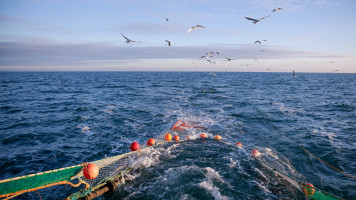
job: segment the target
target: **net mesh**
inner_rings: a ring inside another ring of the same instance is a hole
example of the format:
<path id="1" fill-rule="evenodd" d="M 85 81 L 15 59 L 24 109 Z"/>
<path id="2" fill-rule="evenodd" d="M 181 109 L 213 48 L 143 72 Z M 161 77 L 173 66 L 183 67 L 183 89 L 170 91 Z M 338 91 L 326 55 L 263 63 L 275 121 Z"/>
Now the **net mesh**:
<path id="1" fill-rule="evenodd" d="M 257 159 L 257 160 L 261 165 L 277 174 L 278 175 L 282 177 L 286 180 L 291 184 L 304 193 L 309 199 L 318 200 L 338 200 L 343 199 L 338 197 L 337 197 L 319 189 L 309 185 L 298 179 L 281 171 L 282 170 L 278 170 L 274 167 L 264 161 Z"/>

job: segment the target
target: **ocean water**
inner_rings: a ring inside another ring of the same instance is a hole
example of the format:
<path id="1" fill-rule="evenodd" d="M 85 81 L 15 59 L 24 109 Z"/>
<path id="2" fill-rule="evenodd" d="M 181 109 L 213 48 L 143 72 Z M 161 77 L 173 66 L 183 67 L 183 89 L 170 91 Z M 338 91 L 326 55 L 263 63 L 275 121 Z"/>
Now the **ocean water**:
<path id="1" fill-rule="evenodd" d="M 258 149 L 264 158 L 286 170 L 291 176 L 301 178 L 311 183 L 316 187 L 345 199 L 356 199 L 356 181 L 329 167 L 304 152 L 298 145 L 302 146 L 321 159 L 353 176 L 356 176 L 356 74 L 319 74 L 297 73 L 296 77 L 292 77 L 292 73 L 217 73 L 216 77 L 204 72 L 0 72 L 0 179 L 4 179 L 88 162 L 128 152 L 130 144 L 135 141 L 142 144 L 159 133 L 166 127 L 179 119 L 196 122 L 205 127 L 210 139 L 204 140 L 196 139 L 180 144 L 168 144 L 149 153 L 144 158 L 136 161 L 136 168 L 131 176 L 113 193 L 102 196 L 98 199 L 305 199 L 304 195 L 286 180 L 274 175 L 250 156 L 251 149 Z M 23 195 L 14 199 L 39 199 L 39 193 L 42 199 L 62 199 L 70 194 L 70 189 L 58 191 L 56 187 Z M 218 142 L 210 138 L 220 134 L 224 140 Z M 233 146 L 237 142 L 241 142 L 245 148 L 240 149 Z"/>

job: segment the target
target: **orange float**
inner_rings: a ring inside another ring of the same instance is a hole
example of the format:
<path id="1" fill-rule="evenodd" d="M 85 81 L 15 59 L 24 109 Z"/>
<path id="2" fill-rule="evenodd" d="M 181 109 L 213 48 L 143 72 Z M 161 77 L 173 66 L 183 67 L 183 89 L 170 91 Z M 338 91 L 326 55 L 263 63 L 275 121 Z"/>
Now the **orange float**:
<path id="1" fill-rule="evenodd" d="M 83 173 L 84 177 L 88 179 L 94 179 L 98 176 L 99 172 L 99 169 L 95 164 L 91 163 L 89 164 L 84 166 Z"/>
<path id="2" fill-rule="evenodd" d="M 147 141 L 147 145 L 150 146 L 154 146 L 156 143 L 154 139 L 152 138 L 151 138 Z"/>
<path id="3" fill-rule="evenodd" d="M 251 153 L 254 158 L 258 157 L 259 155 L 260 157 L 260 152 L 257 150 L 252 150 Z"/>
<path id="4" fill-rule="evenodd" d="M 168 133 L 165 135 L 165 140 L 169 142 L 171 139 L 172 141 L 172 135 Z"/>
<path id="5" fill-rule="evenodd" d="M 242 143 L 240 142 L 238 142 L 234 145 L 237 147 L 242 147 Z"/>
<path id="6" fill-rule="evenodd" d="M 179 139 L 180 139 L 178 135 L 175 135 L 173 138 L 174 141 L 179 141 Z"/>
<path id="7" fill-rule="evenodd" d="M 208 137 L 206 133 L 203 133 L 199 136 L 204 139 Z"/>
<path id="8" fill-rule="evenodd" d="M 133 151 L 139 150 L 140 149 L 140 145 L 136 142 L 133 142 L 130 146 L 130 150 Z"/>
<path id="9" fill-rule="evenodd" d="M 219 135 L 217 135 L 213 137 L 215 138 L 213 139 L 217 140 L 221 140 L 223 138 Z"/>

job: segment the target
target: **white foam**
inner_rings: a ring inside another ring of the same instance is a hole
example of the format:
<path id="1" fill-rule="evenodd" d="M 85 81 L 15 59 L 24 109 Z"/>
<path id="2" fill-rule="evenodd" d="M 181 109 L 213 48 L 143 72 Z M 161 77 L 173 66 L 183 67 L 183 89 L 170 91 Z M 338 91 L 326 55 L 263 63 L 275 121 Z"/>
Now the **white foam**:
<path id="1" fill-rule="evenodd" d="M 214 170 L 213 168 L 207 167 L 203 169 L 207 170 L 206 171 L 205 176 L 210 180 L 214 179 L 219 181 L 223 183 L 225 182 L 222 178 L 219 173 Z"/>
<path id="2" fill-rule="evenodd" d="M 81 125 L 77 125 L 76 128 L 80 128 L 82 133 L 87 135 L 91 135 L 95 134 L 92 132 L 90 127 L 85 124 L 79 124 Z"/>
<path id="3" fill-rule="evenodd" d="M 155 164 L 159 161 L 159 157 L 161 156 L 161 152 L 158 150 L 153 148 L 149 148 L 142 151 L 141 151 L 129 157 L 129 167 L 134 169 L 135 170 L 143 167 L 144 168 L 150 167 L 151 166 Z"/>
<path id="4" fill-rule="evenodd" d="M 221 194 L 218 187 L 215 186 L 211 181 L 207 180 L 205 181 L 204 181 L 198 184 L 198 186 L 204 189 L 214 197 L 215 199 L 220 200 L 225 200 L 229 199 L 229 198 Z"/>

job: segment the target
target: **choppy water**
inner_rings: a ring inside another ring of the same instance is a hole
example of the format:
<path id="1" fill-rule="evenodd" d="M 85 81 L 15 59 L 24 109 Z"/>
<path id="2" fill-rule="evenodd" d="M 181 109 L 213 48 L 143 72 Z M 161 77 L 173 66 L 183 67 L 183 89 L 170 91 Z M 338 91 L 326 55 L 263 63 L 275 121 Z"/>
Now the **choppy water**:
<path id="1" fill-rule="evenodd" d="M 218 73 L 217 77 L 201 72 L 15 72 L 0 72 L 0 179 L 24 175 L 78 164 L 128 152 L 130 143 L 136 141 L 142 144 L 149 138 L 154 137 L 169 124 L 179 119 L 196 121 L 207 127 L 207 131 L 211 137 L 218 134 L 223 137 L 223 142 L 199 139 L 180 144 L 167 145 L 152 152 L 144 160 L 136 161 L 139 167 L 130 181 L 119 187 L 117 192 L 102 197 L 102 199 L 303 199 L 304 196 L 286 181 L 275 176 L 250 156 L 251 149 L 259 149 L 265 157 L 269 157 L 282 166 L 294 170 L 315 186 L 332 194 L 348 199 L 356 199 L 356 181 L 328 167 L 304 152 L 297 144 L 301 145 L 320 158 L 351 175 L 356 176 L 356 74 L 309 74 L 299 73 L 294 79 L 291 73 Z M 68 195 L 49 189 L 40 191 L 41 197 L 45 199 L 60 199 Z M 33 192 L 19 198 L 39 199 L 38 193 Z M 232 145 L 240 141 L 246 147 L 240 150 Z"/>

